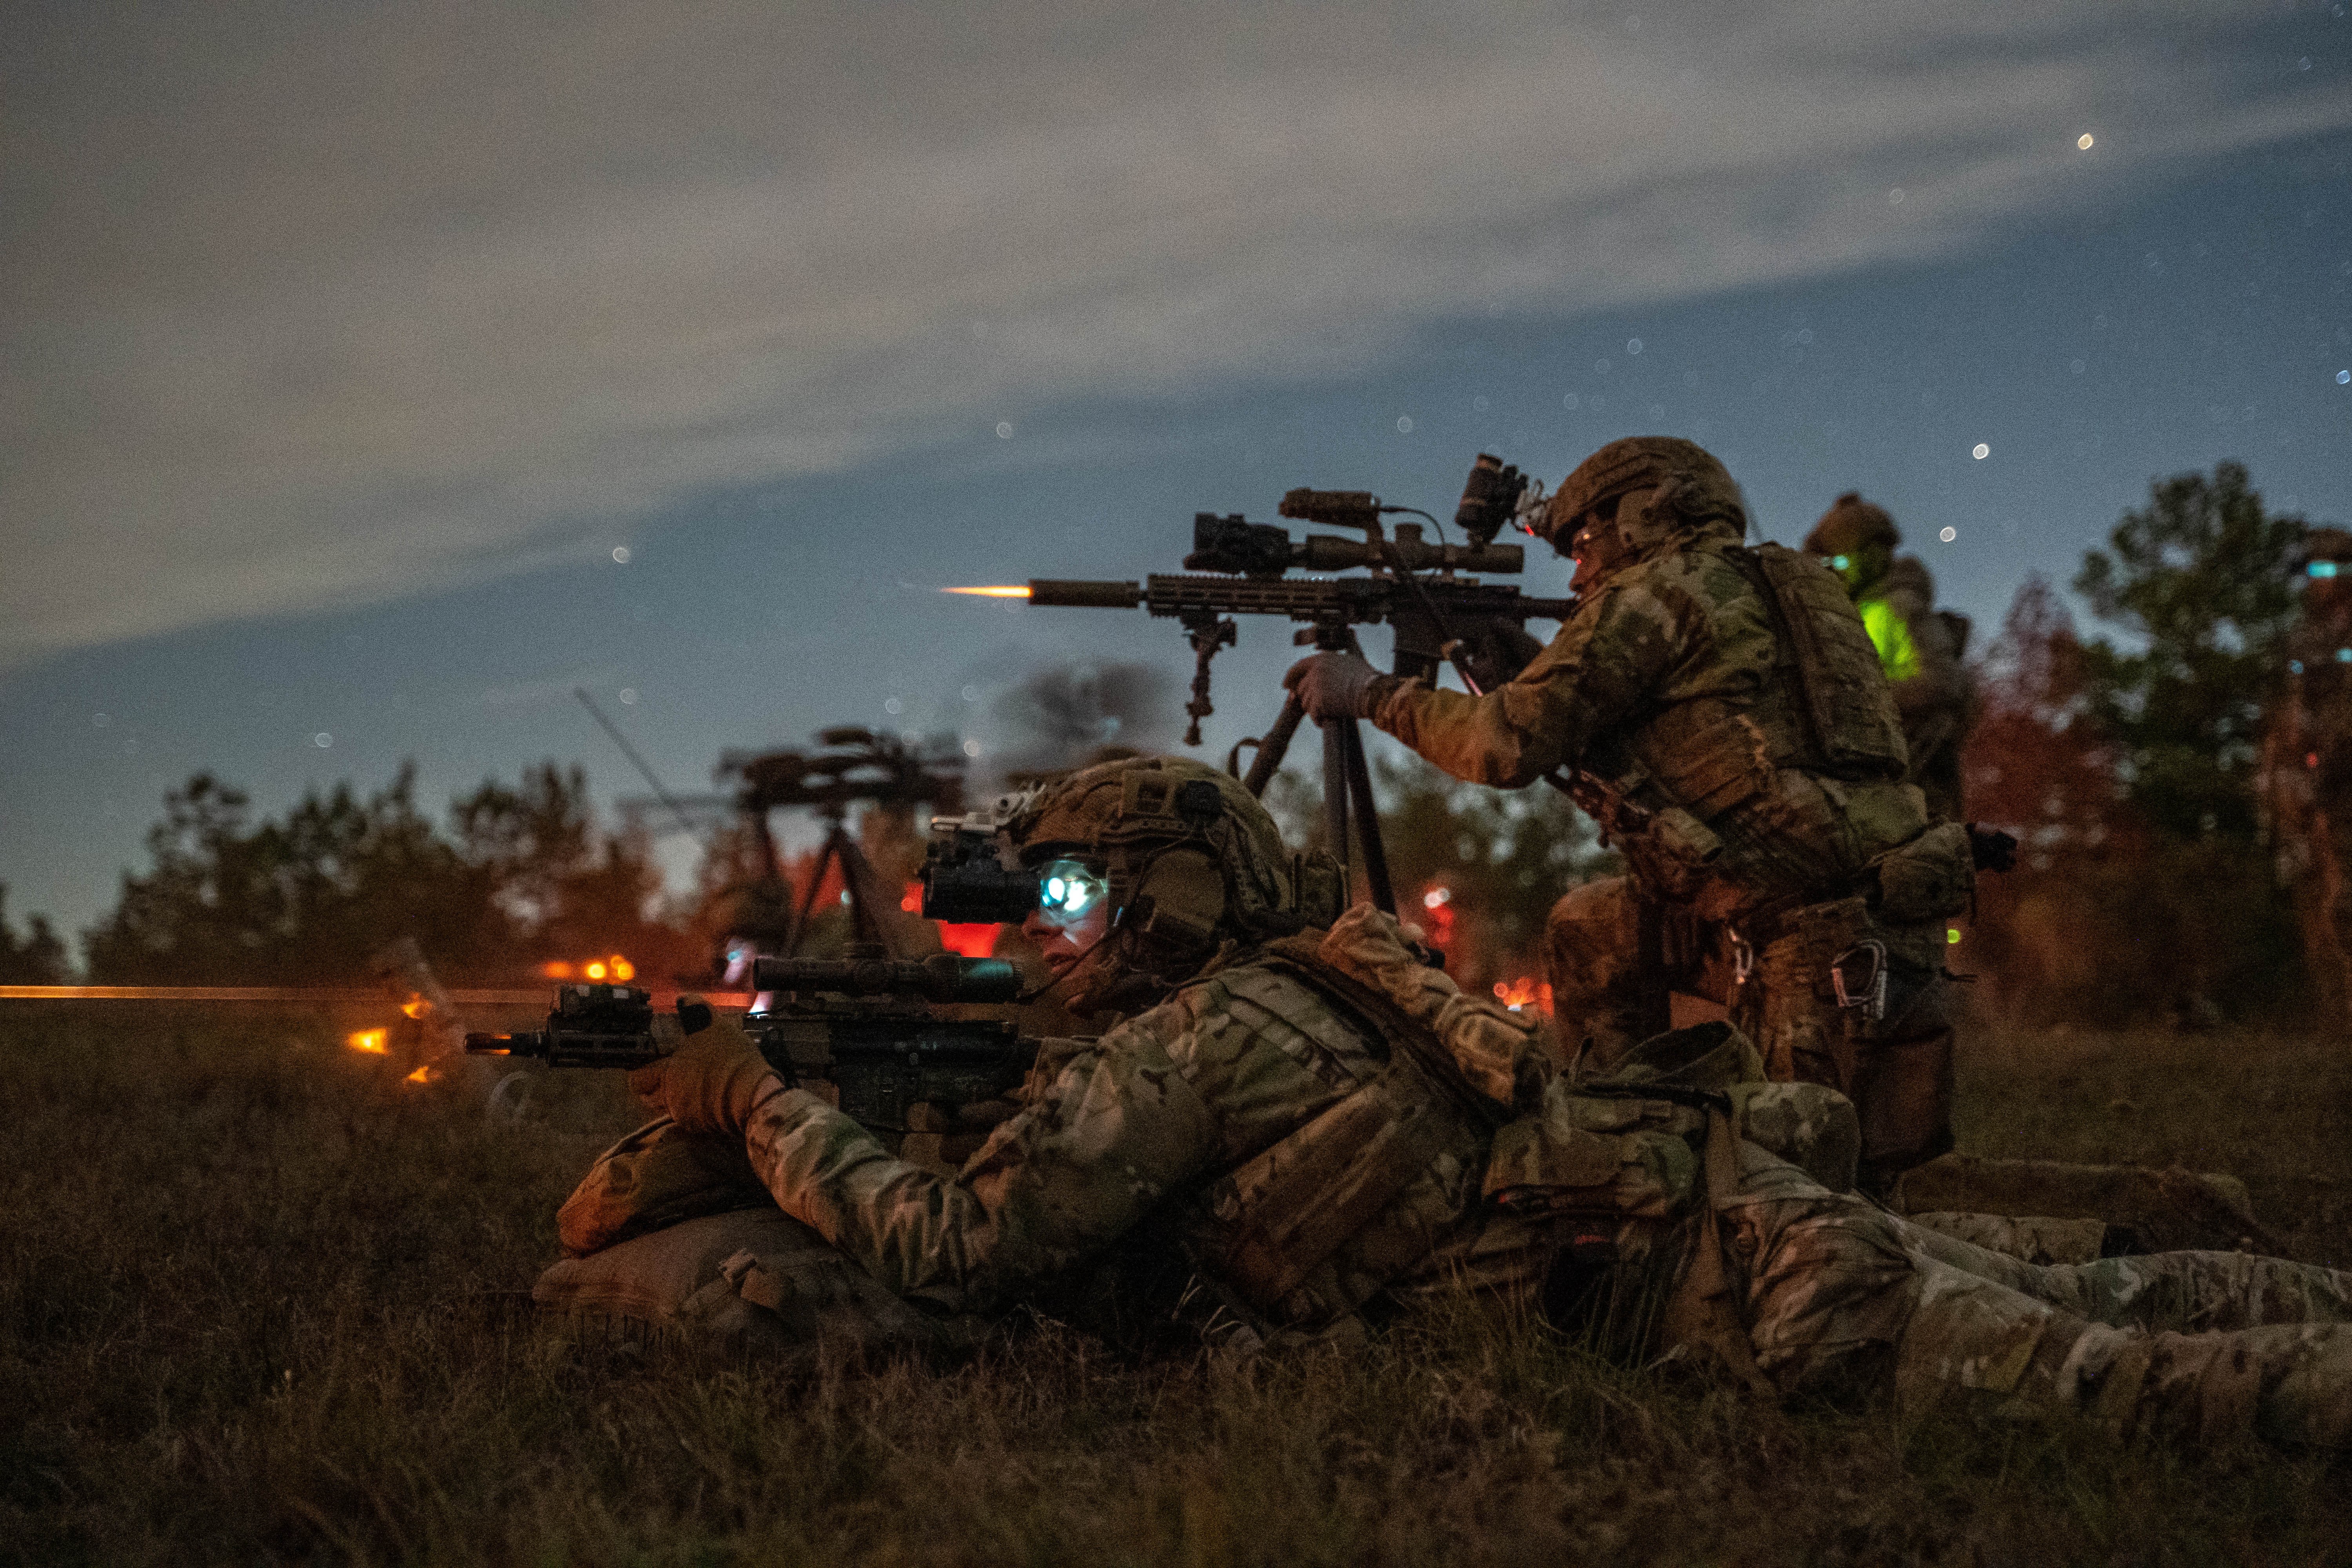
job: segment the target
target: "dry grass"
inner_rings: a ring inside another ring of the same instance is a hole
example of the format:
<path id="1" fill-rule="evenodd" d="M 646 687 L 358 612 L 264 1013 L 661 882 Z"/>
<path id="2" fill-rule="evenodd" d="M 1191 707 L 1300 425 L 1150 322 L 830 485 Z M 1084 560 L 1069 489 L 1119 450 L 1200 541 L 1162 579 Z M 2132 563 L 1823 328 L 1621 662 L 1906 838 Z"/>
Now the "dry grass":
<path id="1" fill-rule="evenodd" d="M 1192 1356 L 1124 1361 L 1072 1331 L 1034 1324 L 965 1365 L 786 1373 L 535 1321 L 514 1300 L 552 1250 L 551 1213 L 591 1148 L 631 1120 L 611 1083 L 563 1084 L 546 1123 L 494 1129 L 455 1093 L 415 1089 L 335 1046 L 327 1025 L 184 1014 L 44 1016 L 0 1014 L 0 1085 L 13 1113 L 0 1168 L 9 1221 L 0 1239 L 0 1557 L 42 1563 L 232 1562 L 1120 1563 L 2345 1562 L 2352 1547 L 2343 1466 L 2245 1452 L 2205 1457 L 2122 1450 L 2081 1428 L 2014 1424 L 1968 1410 L 1906 1424 L 1889 1410 L 1774 1412 L 1717 1388 L 1615 1369 L 1538 1331 L 1477 1315 L 1414 1326 L 1352 1360 L 1325 1352 L 1224 1368 Z M 1967 1142 L 1988 1152 L 2189 1159 L 2245 1174 L 2271 1220 L 2315 1255 L 2346 1256 L 2348 1153 L 2340 1129 L 2352 1064 L 2339 1049 L 2279 1042 L 2082 1039 L 1976 1055 L 1966 1071 Z"/>

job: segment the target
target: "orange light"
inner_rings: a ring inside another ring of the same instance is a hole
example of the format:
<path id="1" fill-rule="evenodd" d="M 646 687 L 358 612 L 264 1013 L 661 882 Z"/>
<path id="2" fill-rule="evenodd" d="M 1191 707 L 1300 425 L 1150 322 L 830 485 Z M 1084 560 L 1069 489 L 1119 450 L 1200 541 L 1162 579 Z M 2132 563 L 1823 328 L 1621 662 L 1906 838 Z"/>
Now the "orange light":
<path id="1" fill-rule="evenodd" d="M 404 1077 L 404 1082 L 421 1084 L 429 1082 L 430 1067 L 421 1067 Z"/>
<path id="2" fill-rule="evenodd" d="M 943 949 L 965 957 L 981 958 L 992 956 L 999 927 L 989 923 L 959 923 L 937 922 Z"/>
<path id="3" fill-rule="evenodd" d="M 635 972 L 634 965 L 624 957 L 615 954 L 610 961 L 610 972 L 612 978 L 617 981 L 625 982 L 634 978 Z"/>
<path id="4" fill-rule="evenodd" d="M 584 965 L 584 974 L 588 980 L 601 982 L 606 978 L 607 971 L 606 966 L 603 961 L 593 961 Z"/>
<path id="5" fill-rule="evenodd" d="M 429 1009 L 429 1004 L 421 996 L 415 996 L 402 1005 L 401 1010 L 404 1016 L 412 1019 L 421 1019 Z"/>
<path id="6" fill-rule="evenodd" d="M 1550 987 L 1530 976 L 1522 976 L 1513 982 L 1496 982 L 1492 991 L 1499 1002 L 1513 1011 L 1523 1010 L 1533 1004 L 1548 1014 L 1550 1006 Z"/>
<path id="7" fill-rule="evenodd" d="M 1026 600 L 1032 595 L 1028 585 L 972 585 L 944 587 L 940 591 L 947 594 L 993 598 Z"/>
<path id="8" fill-rule="evenodd" d="M 899 907 L 902 911 L 913 914 L 919 914 L 921 907 L 922 886 L 919 881 L 909 880 L 906 885 Z"/>
<path id="9" fill-rule="evenodd" d="M 557 961 L 547 963 L 541 966 L 541 972 L 547 979 L 566 980 L 572 977 L 572 966 L 567 963 Z"/>
<path id="10" fill-rule="evenodd" d="M 347 1044 L 352 1049 L 373 1054 L 388 1054 L 388 1030 L 374 1029 L 352 1033 L 347 1038 Z"/>

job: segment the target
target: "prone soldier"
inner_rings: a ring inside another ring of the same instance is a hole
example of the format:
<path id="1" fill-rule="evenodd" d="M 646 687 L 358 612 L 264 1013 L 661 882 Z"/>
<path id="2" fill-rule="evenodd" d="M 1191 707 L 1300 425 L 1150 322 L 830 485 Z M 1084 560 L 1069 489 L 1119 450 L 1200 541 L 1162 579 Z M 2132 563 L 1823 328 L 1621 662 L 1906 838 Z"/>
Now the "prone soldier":
<path id="1" fill-rule="evenodd" d="M 2352 532 L 2323 527 L 2307 534 L 2303 553 L 2302 619 L 2288 639 L 2287 679 L 2264 730 L 2261 788 L 2281 879 L 2292 893 L 2303 938 L 2305 963 L 2324 1016 L 2341 1017 L 2352 993 L 2352 892 L 2346 880 L 2352 868 Z"/>
<path id="2" fill-rule="evenodd" d="M 1758 1082 L 1755 1052 L 1723 1024 L 1653 1040 L 1612 1079 L 1574 1082 L 1554 1071 L 1528 1021 L 1454 986 L 1389 916 L 1344 904 L 1337 865 L 1285 848 L 1270 818 L 1234 781 L 1192 763 L 1144 758 L 1084 769 L 989 819 L 998 866 L 1035 888 L 1026 924 L 1077 1007 L 1135 1011 L 1099 1037 L 1043 1051 L 1022 1108 L 953 1175 L 903 1162 L 819 1096 L 784 1085 L 739 1027 L 716 1021 L 632 1082 L 667 1118 L 598 1163 L 565 1211 L 566 1260 L 542 1280 L 541 1299 L 584 1300 L 581 1275 L 619 1275 L 696 1225 L 757 1237 L 664 1302 L 636 1298 L 636 1315 L 758 1324 L 774 1343 L 842 1335 L 896 1342 L 961 1343 L 1139 1239 L 1259 1340 L 1334 1339 L 1441 1294 L 1469 1290 L 1564 1318 L 1607 1303 L 1625 1350 L 1713 1354 L 1756 1390 L 1777 1396 L 1862 1386 L 2091 1413 L 2126 1430 L 2329 1446 L 2352 1444 L 2352 1275 L 2245 1255 L 2188 1253 L 2040 1268 L 1913 1226 L 1845 1190 L 1858 1139 L 1850 1106 L 1827 1089 Z M 678 1149 L 751 1206 L 622 1240 L 648 1148 Z"/>
<path id="3" fill-rule="evenodd" d="M 1897 555 L 1901 534 L 1887 511 L 1850 491 L 1840 496 L 1807 537 L 1804 550 L 1825 559 L 1846 586 L 1877 653 L 1906 735 L 1909 779 L 1924 792 L 1931 816 L 1940 821 L 1965 821 L 1961 752 L 1976 716 L 1974 688 L 1963 661 L 1969 627 L 1966 616 L 1935 609 L 1933 576 L 1916 557 Z"/>
<path id="4" fill-rule="evenodd" d="M 1872 644 L 1846 594 L 1821 561 L 1777 545 L 1743 546 L 1748 521 L 1740 492 L 1717 459 L 1687 440 L 1636 437 L 1602 447 L 1565 479 L 1533 530 L 1575 561 L 1581 604 L 1550 645 L 1510 680 L 1475 697 L 1378 673 L 1350 657 L 1323 653 L 1297 664 L 1287 679 L 1315 718 L 1366 717 L 1451 774 L 1488 786 L 1517 789 L 1564 769 L 1630 871 L 1570 890 L 1552 910 L 1545 941 L 1559 1037 L 1585 1070 L 1605 1070 L 1666 1023 L 1669 989 L 1720 1001 L 1761 1049 L 1771 1078 L 1832 1086 L 1859 1107 L 1864 1184 L 1874 1190 L 1951 1147 L 1952 1032 L 1943 1006 L 1944 919 L 1967 906 L 1974 868 L 1964 828 L 1931 823 L 1920 790 L 1904 782 L 1906 745 Z"/>

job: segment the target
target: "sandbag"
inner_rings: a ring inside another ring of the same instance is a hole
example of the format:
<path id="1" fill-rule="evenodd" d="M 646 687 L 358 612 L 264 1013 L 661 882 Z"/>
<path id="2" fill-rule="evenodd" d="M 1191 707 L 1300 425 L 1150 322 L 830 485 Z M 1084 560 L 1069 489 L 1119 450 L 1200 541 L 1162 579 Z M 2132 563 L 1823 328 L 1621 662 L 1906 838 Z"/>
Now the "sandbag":
<path id="1" fill-rule="evenodd" d="M 601 1153 L 558 1213 L 558 1238 L 567 1255 L 583 1258 L 615 1244 L 697 1217 L 735 1210 L 773 1207 L 773 1202 L 751 1170 L 741 1139 L 688 1134 L 666 1116 L 637 1129 Z"/>
<path id="2" fill-rule="evenodd" d="M 549 1267 L 534 1287 L 533 1299 L 544 1310 L 590 1317 L 631 1320 L 724 1349 L 763 1354 L 813 1354 L 821 1350 L 956 1349 L 977 1343 L 988 1331 L 983 1319 L 928 1314 L 897 1297 L 815 1233 L 772 1205 L 689 1219 Z"/>

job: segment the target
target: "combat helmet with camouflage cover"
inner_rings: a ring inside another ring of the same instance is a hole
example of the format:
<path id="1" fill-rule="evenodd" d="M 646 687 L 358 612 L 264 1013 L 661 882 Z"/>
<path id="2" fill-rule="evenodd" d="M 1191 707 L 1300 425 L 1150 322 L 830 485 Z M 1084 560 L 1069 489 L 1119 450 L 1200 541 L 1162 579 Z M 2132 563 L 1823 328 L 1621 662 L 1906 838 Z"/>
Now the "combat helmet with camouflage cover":
<path id="1" fill-rule="evenodd" d="M 1822 556 L 1848 553 L 1878 544 L 1891 551 L 1900 546 L 1902 535 L 1886 510 L 1863 499 L 1856 490 L 1841 494 L 1817 522 L 1804 542 L 1804 550 Z"/>
<path id="2" fill-rule="evenodd" d="M 1043 868 L 1067 858 L 1102 875 L 1113 925 L 1101 963 L 1089 963 L 1070 1003 L 1125 1006 L 1192 975 L 1228 945 L 1244 946 L 1333 922 L 1345 907 L 1345 875 L 1328 853 L 1290 851 L 1271 816 L 1238 779 L 1187 759 L 1144 757 L 1104 763 L 1043 784 L 1013 806 L 1003 821 L 1003 841 L 1024 867 Z"/>
<path id="3" fill-rule="evenodd" d="M 1899 530 L 1885 509 L 1864 500 L 1856 490 L 1841 494 L 1808 534 L 1802 548 L 1808 552 L 1825 559 L 1853 595 L 1859 599 L 1876 588 L 1890 572 L 1902 538 Z"/>
<path id="4" fill-rule="evenodd" d="M 1669 437 L 1639 437 L 1612 442 L 1589 456 L 1562 481 L 1538 526 L 1542 536 L 1564 551 L 1596 510 L 1635 490 L 1654 490 L 1648 505 L 1629 513 L 1621 507 L 1608 523 L 1613 533 L 1604 552 L 1620 563 L 1642 559 L 1660 550 L 1687 542 L 1703 531 L 1726 531 L 1732 543 L 1745 538 L 1748 521 L 1740 489 L 1719 460 L 1694 442 Z"/>

